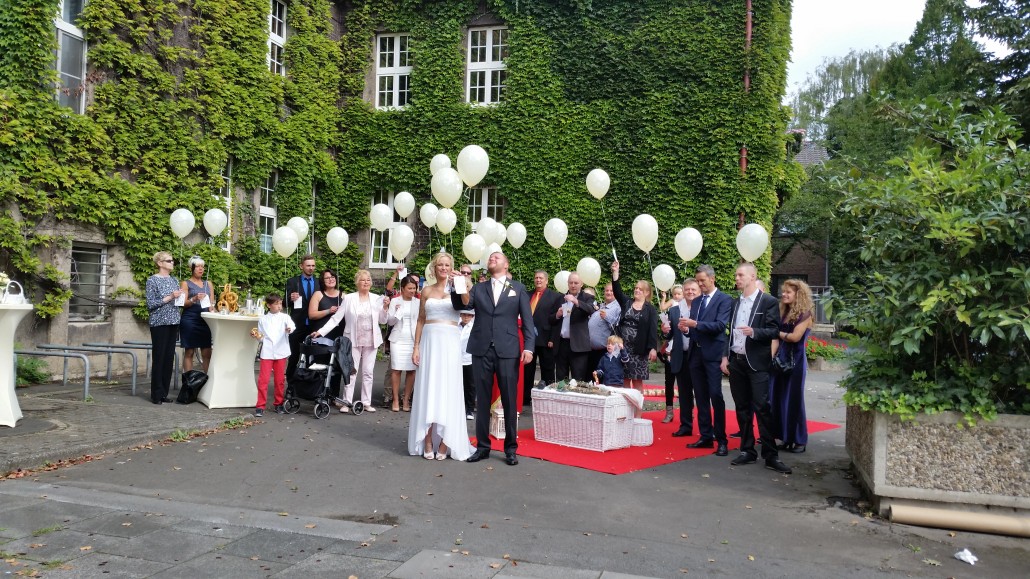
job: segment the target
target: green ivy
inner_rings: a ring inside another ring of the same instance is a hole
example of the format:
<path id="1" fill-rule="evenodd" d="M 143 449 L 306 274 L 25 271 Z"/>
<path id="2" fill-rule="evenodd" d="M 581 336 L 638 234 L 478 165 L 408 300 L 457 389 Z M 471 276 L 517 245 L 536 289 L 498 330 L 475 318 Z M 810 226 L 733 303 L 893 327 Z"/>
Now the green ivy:
<path id="1" fill-rule="evenodd" d="M 236 240 L 230 257 L 205 244 L 185 248 L 170 234 L 166 215 L 182 206 L 199 216 L 215 205 L 222 167 L 232 158 L 234 184 L 251 191 L 274 170 L 281 172 L 276 197 L 281 219 L 310 212 L 312 191 L 317 191 L 314 230 L 321 267 L 339 265 L 345 288 L 363 257 L 353 243 L 338 258 L 326 250 L 323 237 L 332 226 L 344 226 L 352 235 L 368 227 L 369 200 L 374 190 L 410 191 L 420 204 L 430 201 L 428 161 L 442 151 L 454 158 L 466 144 L 481 144 L 492 157 L 484 185 L 497 186 L 506 200 L 504 223 L 523 222 L 530 234 L 524 247 L 513 252 L 515 269 L 525 277 L 535 268 L 570 269 L 585 255 L 609 262 L 609 230 L 626 276 L 650 278 L 647 258 L 633 244 L 629 226 L 636 215 L 650 212 L 660 223 L 659 243 L 650 254 L 650 264 L 671 263 L 682 275 L 693 269 L 676 257 L 672 242 L 677 230 L 690 225 L 705 234 L 704 250 L 696 261 L 715 265 L 720 285 L 731 288 L 739 215 L 769 227 L 778 197 L 797 189 L 802 175 L 784 156 L 786 115 L 781 105 L 789 47 L 790 0 L 771 0 L 756 7 L 751 51 L 744 49 L 745 14 L 743 4 L 636 0 L 558 2 L 492 1 L 485 6 L 509 26 L 509 83 L 504 104 L 477 108 L 464 103 L 465 31 L 482 4 L 472 0 L 413 1 L 357 0 L 344 5 L 342 36 L 334 41 L 330 0 L 295 0 L 289 4 L 286 78 L 271 74 L 266 65 L 268 0 L 90 0 L 79 22 L 89 40 L 94 100 L 83 116 L 57 106 L 50 92 L 55 0 L 26 0 L 0 15 L 0 73 L 6 82 L 0 90 L 0 202 L 19 207 L 20 215 L 0 215 L 0 244 L 9 254 L 0 265 L 33 276 L 48 296 L 41 314 L 56 314 L 68 296 L 67 281 L 35 259 L 35 250 L 54 241 L 36 233 L 53 216 L 102 227 L 111 242 L 124 246 L 140 284 L 152 272 L 152 252 L 199 253 L 207 257 L 213 280 L 227 279 L 259 293 L 280 288 L 298 261 L 260 253 L 254 239 Z M 409 32 L 415 64 L 411 79 L 412 103 L 403 110 L 379 111 L 363 99 L 377 31 Z M 455 207 L 460 219 L 455 231 L 409 259 L 409 270 L 420 271 L 439 244 L 458 251 L 468 228 L 465 199 Z M 556 216 L 570 224 L 570 238 L 559 254 L 543 243 L 543 223 Z M 587 195 L 583 179 L 596 166 L 608 170 L 613 186 L 602 203 Z M 243 202 L 230 218 L 236 232 L 252 217 Z M 737 166 L 740 147 L 748 148 L 749 170 L 743 176 Z M 745 68 L 751 73 L 751 92 L 742 88 Z M 758 266 L 768 274 L 768 253 Z"/>

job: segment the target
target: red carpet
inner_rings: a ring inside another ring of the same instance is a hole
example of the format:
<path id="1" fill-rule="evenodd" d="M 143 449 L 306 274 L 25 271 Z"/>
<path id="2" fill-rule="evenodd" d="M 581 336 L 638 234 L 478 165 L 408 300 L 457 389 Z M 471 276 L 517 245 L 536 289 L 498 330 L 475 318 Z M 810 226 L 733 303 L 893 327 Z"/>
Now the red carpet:
<path id="1" fill-rule="evenodd" d="M 655 467 L 683 460 L 712 455 L 715 449 L 687 449 L 684 444 L 698 440 L 696 435 L 689 437 L 671 437 L 672 433 L 678 428 L 678 421 L 661 424 L 665 411 L 644 412 L 643 417 L 653 421 L 654 443 L 646 447 L 635 447 L 599 452 L 573 448 L 537 441 L 531 429 L 519 431 L 518 454 L 522 456 L 536 458 L 560 464 L 617 475 Z M 831 423 L 808 421 L 808 430 L 810 434 L 841 427 Z M 727 425 L 728 433 L 736 432 L 736 419 L 734 411 L 727 411 Z M 735 456 L 734 450 L 739 448 L 739 439 L 729 438 L 730 457 Z M 503 452 L 503 440 L 493 439 L 492 450 Z"/>

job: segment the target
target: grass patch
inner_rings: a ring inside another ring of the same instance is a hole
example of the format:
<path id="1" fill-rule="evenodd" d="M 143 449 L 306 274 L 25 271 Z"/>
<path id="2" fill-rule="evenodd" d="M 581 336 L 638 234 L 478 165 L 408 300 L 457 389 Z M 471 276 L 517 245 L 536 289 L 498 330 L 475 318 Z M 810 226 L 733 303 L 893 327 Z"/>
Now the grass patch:
<path id="1" fill-rule="evenodd" d="M 45 535 L 54 532 L 62 530 L 63 528 L 60 524 L 50 526 L 38 529 L 35 530 L 31 533 L 33 537 L 37 537 Z"/>
<path id="2" fill-rule="evenodd" d="M 171 434 L 170 439 L 174 442 L 183 442 L 188 441 L 192 437 L 192 433 L 189 431 L 181 429 L 177 429 Z"/>
<path id="3" fill-rule="evenodd" d="M 233 418 L 227 420 L 222 423 L 222 427 L 228 429 L 235 429 L 243 427 L 248 424 L 248 419 L 242 416 Z"/>
<path id="4" fill-rule="evenodd" d="M 64 565 L 64 562 L 60 560 L 52 560 L 41 563 L 42 568 L 45 569 L 50 570 L 58 568 Z"/>

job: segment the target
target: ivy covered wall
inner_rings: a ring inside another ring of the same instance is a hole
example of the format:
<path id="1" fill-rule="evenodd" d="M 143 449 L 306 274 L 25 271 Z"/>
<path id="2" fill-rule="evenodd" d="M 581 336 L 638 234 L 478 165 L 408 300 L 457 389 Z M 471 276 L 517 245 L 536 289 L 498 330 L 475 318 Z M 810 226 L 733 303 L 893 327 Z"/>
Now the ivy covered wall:
<path id="1" fill-rule="evenodd" d="M 506 200 L 505 223 L 521 221 L 530 232 L 525 246 L 517 253 L 516 266 L 558 270 L 559 256 L 543 242 L 543 223 L 559 216 L 571 226 L 560 264 L 568 270 L 588 254 L 607 264 L 609 228 L 627 276 L 649 277 L 643 256 L 632 243 L 629 224 L 639 212 L 656 216 L 662 233 L 650 259 L 685 269 L 672 248 L 677 230 L 690 225 L 705 234 L 705 249 L 696 261 L 714 264 L 722 286 L 730 287 L 737 257 L 734 242 L 739 216 L 769 226 L 779 193 L 796 189 L 801 173 L 784 159 L 786 115 L 780 105 L 789 48 L 790 0 L 755 0 L 752 50 L 745 51 L 745 2 L 628 0 L 592 1 L 365 1 L 293 0 L 289 6 L 285 78 L 271 73 L 266 65 L 269 0 L 90 0 L 80 20 L 89 44 L 91 102 L 82 116 L 58 106 L 52 95 L 55 0 L 21 0 L 0 14 L 0 205 L 11 210 L 0 214 L 0 267 L 30 277 L 48 296 L 38 313 L 53 316 L 68 298 L 67 279 L 37 258 L 36 248 L 59 241 L 48 234 L 47 220 L 73 220 L 105 229 L 110 243 L 124 246 L 139 283 L 152 271 L 151 253 L 181 247 L 166 223 L 171 210 L 185 206 L 199 216 L 215 205 L 223 167 L 232 159 L 234 186 L 253 191 L 274 169 L 281 173 L 276 195 L 280 218 L 307 214 L 316 190 L 315 236 L 326 265 L 337 265 L 322 244 L 329 227 L 342 226 L 354 235 L 367 227 L 369 200 L 374 190 L 411 191 L 420 203 L 430 201 L 428 160 L 439 151 L 454 155 L 467 144 L 480 144 L 490 153 L 491 168 L 483 184 L 497 187 Z M 238 202 L 232 216 L 235 238 L 232 257 L 203 242 L 184 251 L 204 254 L 217 283 L 225 279 L 262 291 L 279 287 L 296 262 L 261 253 L 252 234 L 253 206 Z M 464 103 L 465 35 L 468 25 L 487 17 L 509 27 L 508 85 L 504 104 L 477 108 Z M 410 32 L 414 66 L 411 79 L 412 103 L 403 110 L 379 111 L 363 99 L 377 31 Z M 613 181 L 603 207 L 585 192 L 584 175 L 595 166 L 607 169 Z M 352 243 L 340 259 L 344 285 L 365 258 Z M 462 203 L 456 209 L 461 220 L 446 245 L 457 248 L 467 230 Z M 746 176 L 738 168 L 738 149 L 749 150 Z M 427 250 L 410 260 L 412 269 L 424 266 Z M 744 70 L 750 70 L 751 92 L 743 90 Z"/>

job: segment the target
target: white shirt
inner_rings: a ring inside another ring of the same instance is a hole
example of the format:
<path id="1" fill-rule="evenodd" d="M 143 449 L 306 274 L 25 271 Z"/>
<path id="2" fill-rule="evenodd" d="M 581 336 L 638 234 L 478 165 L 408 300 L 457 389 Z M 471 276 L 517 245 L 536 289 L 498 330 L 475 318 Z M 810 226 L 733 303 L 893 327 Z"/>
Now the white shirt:
<path id="1" fill-rule="evenodd" d="M 682 300 L 674 307 L 678 307 L 680 314 L 680 319 L 690 319 L 690 307 L 686 300 Z M 684 352 L 688 351 L 690 340 L 689 333 L 681 332 L 682 348 Z M 669 347 L 672 348 L 671 340 Z"/>
<path id="2" fill-rule="evenodd" d="M 291 353 L 288 336 L 286 330 L 295 331 L 296 327 L 290 316 L 282 312 L 276 313 L 267 313 L 260 317 L 258 324 L 258 331 L 263 335 L 260 358 L 274 360 L 288 358 Z"/>
<path id="3" fill-rule="evenodd" d="M 499 301 L 499 299 L 507 281 L 507 277 L 505 276 L 498 277 L 492 278 L 492 292 L 495 306 Z"/>
<path id="4" fill-rule="evenodd" d="M 741 295 L 739 299 L 739 303 L 731 334 L 731 351 L 740 354 L 746 354 L 745 345 L 746 337 L 738 328 L 748 326 L 752 311 L 755 304 L 756 298 L 759 294 L 759 290 L 755 289 L 750 296 Z"/>
<path id="5" fill-rule="evenodd" d="M 460 341 L 460 351 L 462 354 L 462 366 L 468 366 L 472 364 L 472 355 L 467 352 L 467 348 L 475 318 L 472 318 L 468 324 L 463 325 L 459 324 L 461 328 Z"/>

